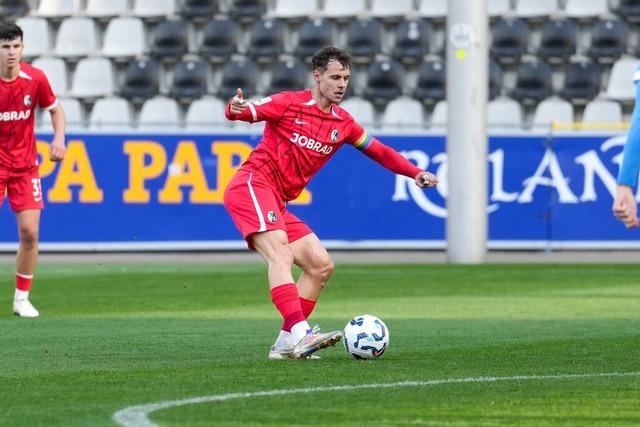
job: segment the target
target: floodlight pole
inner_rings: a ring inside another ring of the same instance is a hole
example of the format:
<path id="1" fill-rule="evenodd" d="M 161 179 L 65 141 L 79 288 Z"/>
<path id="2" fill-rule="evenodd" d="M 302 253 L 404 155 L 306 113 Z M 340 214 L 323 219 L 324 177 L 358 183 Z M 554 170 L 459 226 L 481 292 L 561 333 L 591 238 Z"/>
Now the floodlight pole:
<path id="1" fill-rule="evenodd" d="M 447 35 L 447 92 L 448 120 L 447 143 L 448 165 L 448 186 L 447 205 L 448 215 L 446 227 L 448 261 L 452 263 L 481 263 L 485 262 L 487 234 L 487 155 L 486 110 L 488 86 L 488 50 L 487 46 L 488 18 L 486 0 L 448 0 Z"/>

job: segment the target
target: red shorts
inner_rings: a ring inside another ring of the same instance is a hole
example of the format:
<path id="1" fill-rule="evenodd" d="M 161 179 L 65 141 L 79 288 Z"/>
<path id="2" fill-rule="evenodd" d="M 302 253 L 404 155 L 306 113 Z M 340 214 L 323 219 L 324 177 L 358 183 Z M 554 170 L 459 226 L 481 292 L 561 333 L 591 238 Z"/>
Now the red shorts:
<path id="1" fill-rule="evenodd" d="M 250 249 L 253 249 L 249 239 L 255 233 L 274 230 L 282 230 L 286 232 L 290 243 L 312 233 L 311 229 L 302 221 L 286 209 L 286 205 L 262 176 L 245 170 L 239 170 L 229 183 L 224 194 L 224 205 L 238 229 L 245 239 Z"/>
<path id="2" fill-rule="evenodd" d="M 15 212 L 31 209 L 43 209 L 44 207 L 42 190 L 40 177 L 37 166 L 27 171 L 11 172 L 4 169 L 0 169 L 0 206 L 7 194 L 11 208 Z"/>

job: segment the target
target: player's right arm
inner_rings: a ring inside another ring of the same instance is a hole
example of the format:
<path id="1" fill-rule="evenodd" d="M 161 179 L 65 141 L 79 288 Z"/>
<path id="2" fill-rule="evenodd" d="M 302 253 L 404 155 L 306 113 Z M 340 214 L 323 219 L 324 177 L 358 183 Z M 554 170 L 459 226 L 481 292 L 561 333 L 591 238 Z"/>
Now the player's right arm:
<path id="1" fill-rule="evenodd" d="M 252 122 L 277 120 L 281 118 L 287 107 L 291 102 L 285 93 L 281 93 L 269 96 L 256 101 L 249 101 L 244 99 L 242 89 L 238 87 L 236 95 L 229 101 L 225 110 L 225 115 L 228 120 Z"/>
<path id="2" fill-rule="evenodd" d="M 624 223 L 627 228 L 634 228 L 639 226 L 640 222 L 637 211 L 637 205 L 633 189 L 637 186 L 638 175 L 640 171 L 640 68 L 634 76 L 636 88 L 635 104 L 631 120 L 631 125 L 628 134 L 623 153 L 623 160 L 617 180 L 616 196 L 612 208 L 613 213 L 616 218 Z"/>

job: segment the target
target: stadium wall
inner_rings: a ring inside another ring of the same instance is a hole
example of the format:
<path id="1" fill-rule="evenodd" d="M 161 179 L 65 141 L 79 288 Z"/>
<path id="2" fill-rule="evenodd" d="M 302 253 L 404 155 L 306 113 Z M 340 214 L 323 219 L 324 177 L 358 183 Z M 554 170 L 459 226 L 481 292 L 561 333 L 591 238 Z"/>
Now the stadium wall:
<path id="1" fill-rule="evenodd" d="M 188 134 L 184 133 L 151 134 L 147 133 L 108 134 L 83 132 L 68 135 L 68 153 L 64 162 L 57 166 L 42 156 L 41 172 L 46 206 L 41 227 L 41 248 L 45 251 L 228 250 L 245 248 L 244 244 L 222 205 L 223 190 L 237 168 L 259 140 L 259 136 L 243 133 Z M 627 232 L 612 216 L 610 212 L 625 136 L 612 133 L 563 132 L 555 134 L 533 133 L 491 135 L 489 143 L 489 249 L 640 248 L 636 234 Z M 359 249 L 444 249 L 447 187 L 447 160 L 443 134 L 422 135 L 378 133 L 380 139 L 397 149 L 419 166 L 437 172 L 441 183 L 436 190 L 421 191 L 408 179 L 395 176 L 350 147 L 343 147 L 289 208 L 308 223 L 330 248 Z M 18 239 L 8 204 L 0 212 L 0 250 L 14 250 Z M 51 135 L 40 134 L 38 151 L 45 154 Z"/>

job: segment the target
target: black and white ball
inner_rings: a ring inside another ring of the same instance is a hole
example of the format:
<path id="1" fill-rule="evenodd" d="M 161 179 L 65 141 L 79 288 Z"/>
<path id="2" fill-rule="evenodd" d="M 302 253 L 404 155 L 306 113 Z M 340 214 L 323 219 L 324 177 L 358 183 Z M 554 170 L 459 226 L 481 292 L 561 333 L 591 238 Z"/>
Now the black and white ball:
<path id="1" fill-rule="evenodd" d="M 380 357 L 388 347 L 389 343 L 389 332 L 387 327 L 383 321 L 373 315 L 364 314 L 353 318 L 348 322 L 343 331 L 344 337 L 343 341 L 346 351 L 352 356 L 357 359 L 375 359 Z"/>

